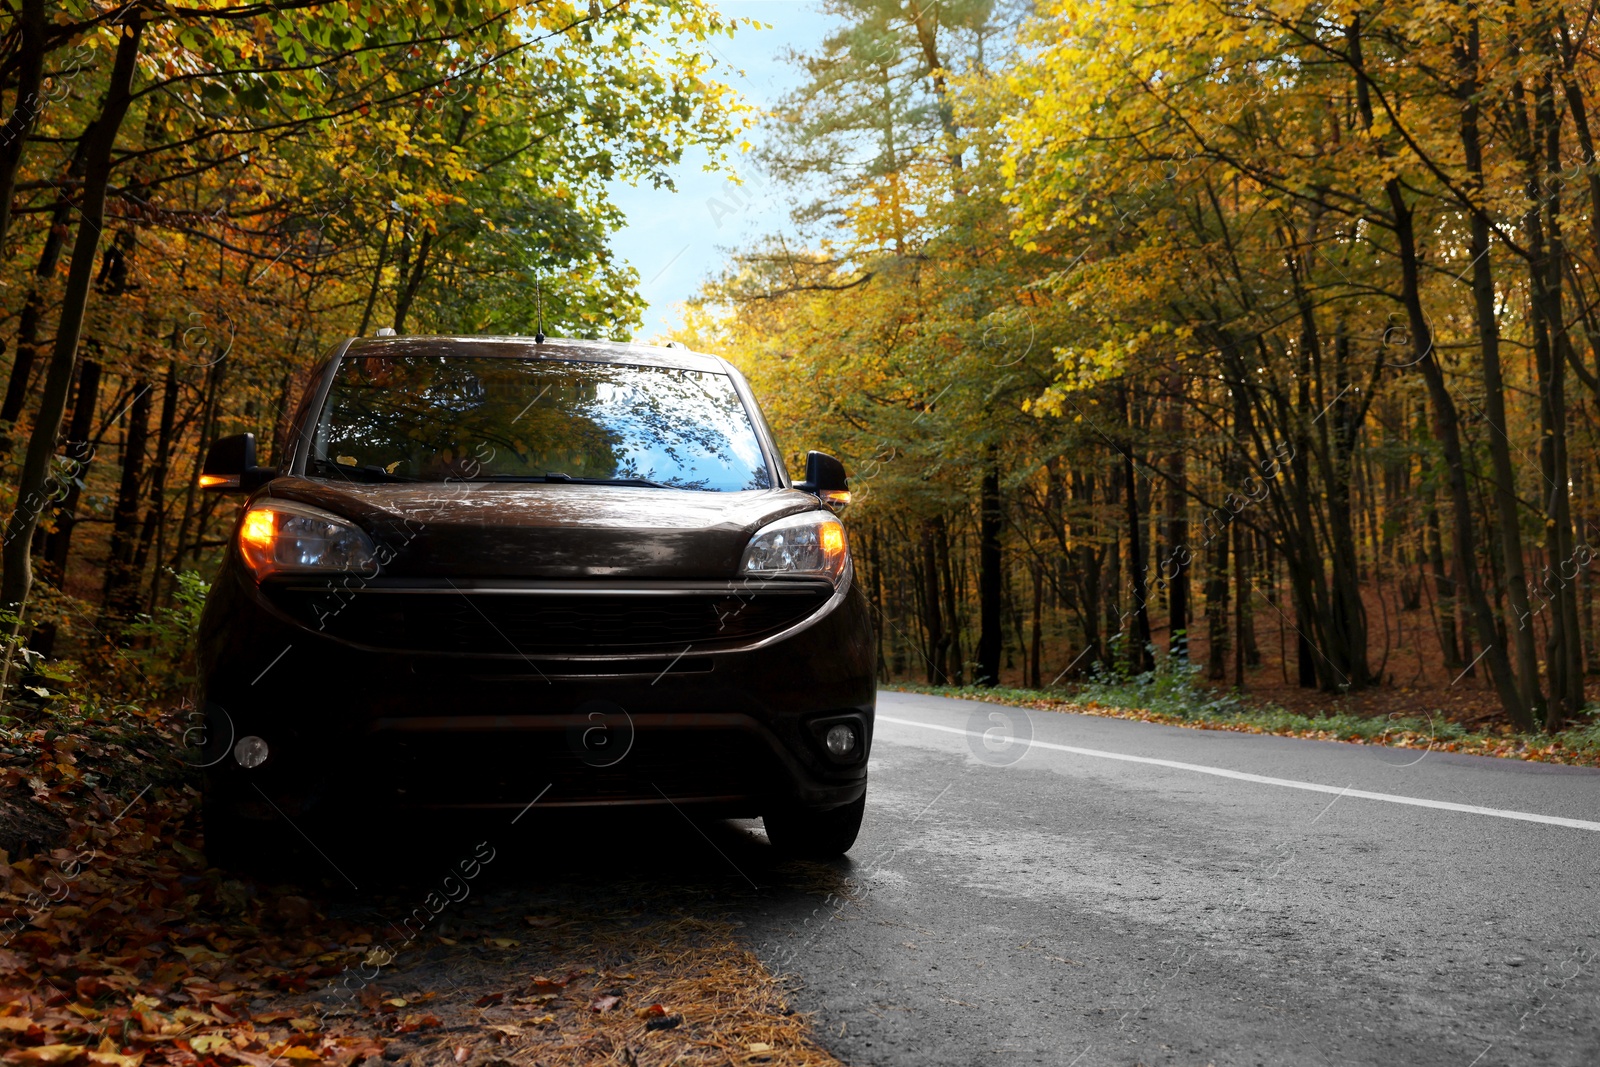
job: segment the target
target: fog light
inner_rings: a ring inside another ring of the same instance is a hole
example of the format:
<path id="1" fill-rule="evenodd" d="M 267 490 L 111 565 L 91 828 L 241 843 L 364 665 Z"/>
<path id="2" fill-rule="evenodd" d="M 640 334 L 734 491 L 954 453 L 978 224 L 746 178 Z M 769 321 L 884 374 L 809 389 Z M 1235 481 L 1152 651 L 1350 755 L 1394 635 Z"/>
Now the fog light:
<path id="1" fill-rule="evenodd" d="M 856 749 L 857 745 L 856 730 L 848 724 L 840 723 L 829 728 L 825 736 L 825 744 L 830 754 L 841 757 L 851 755 Z"/>
<path id="2" fill-rule="evenodd" d="M 240 739 L 234 747 L 233 752 L 235 757 L 239 764 L 248 769 L 252 769 L 261 765 L 268 758 L 269 750 L 267 743 L 258 736 L 251 735 Z"/>

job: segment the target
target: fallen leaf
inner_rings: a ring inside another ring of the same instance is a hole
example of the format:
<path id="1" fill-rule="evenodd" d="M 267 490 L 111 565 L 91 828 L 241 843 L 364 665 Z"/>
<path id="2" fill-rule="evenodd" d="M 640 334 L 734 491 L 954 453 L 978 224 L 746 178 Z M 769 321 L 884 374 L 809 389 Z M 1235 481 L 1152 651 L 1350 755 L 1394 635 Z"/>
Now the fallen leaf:
<path id="1" fill-rule="evenodd" d="M 505 949 L 521 947 L 521 942 L 516 940 L 505 938 L 487 938 L 485 943 L 493 947 Z"/>
<path id="2" fill-rule="evenodd" d="M 764 1042 L 756 1042 L 748 1045 L 747 1050 L 752 1053 L 757 1053 L 768 1052 L 772 1050 L 772 1046 Z"/>
<path id="3" fill-rule="evenodd" d="M 646 1007 L 639 1009 L 635 1012 L 636 1017 L 641 1018 L 661 1017 L 666 1015 L 667 1011 L 661 1003 L 654 1003 Z"/>
<path id="4" fill-rule="evenodd" d="M 215 1033 L 196 1035 L 188 1041 L 192 1050 L 202 1055 L 208 1055 L 232 1047 L 232 1043 L 226 1035 Z"/>
<path id="5" fill-rule="evenodd" d="M 597 998 L 591 1005 L 591 1010 L 598 1013 L 606 1012 L 615 1009 L 620 1001 L 620 997 L 613 995 L 604 995 Z"/>
<path id="6" fill-rule="evenodd" d="M 556 925 L 560 921 L 559 917 L 553 916 L 524 916 L 525 922 L 532 927 L 539 928 L 544 928 Z"/>
<path id="7" fill-rule="evenodd" d="M 470 1055 L 470 1047 L 463 1045 L 455 1047 L 454 1054 L 454 1058 L 457 1063 L 464 1063 Z"/>
<path id="8" fill-rule="evenodd" d="M 431 1014 L 422 1015 L 418 1014 L 404 1016 L 397 1028 L 397 1032 L 406 1033 L 413 1032 L 419 1029 L 434 1027 L 440 1027 L 442 1023 L 438 1017 Z"/>
<path id="9" fill-rule="evenodd" d="M 497 992 L 484 995 L 475 1001 L 475 1006 L 480 1008 L 494 1006 L 501 1004 L 505 997 L 505 992 Z"/>
<path id="10" fill-rule="evenodd" d="M 63 1064 L 72 1062 L 86 1055 L 88 1051 L 84 1046 L 67 1044 L 49 1044 L 9 1050 L 5 1055 L 8 1060 L 15 1063 L 30 1064 Z"/>

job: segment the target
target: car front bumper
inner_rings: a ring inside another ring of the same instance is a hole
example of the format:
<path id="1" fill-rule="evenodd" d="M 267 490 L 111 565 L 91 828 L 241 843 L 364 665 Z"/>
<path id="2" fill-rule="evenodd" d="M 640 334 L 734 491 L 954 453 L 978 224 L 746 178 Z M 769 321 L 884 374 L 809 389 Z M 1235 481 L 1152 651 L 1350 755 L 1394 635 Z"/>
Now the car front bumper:
<path id="1" fill-rule="evenodd" d="M 621 631 L 599 652 L 578 643 L 585 625 L 615 627 L 612 616 L 574 615 L 568 640 L 551 628 L 564 617 L 544 611 L 542 637 L 520 648 L 530 616 L 506 609 L 560 590 L 509 587 L 432 588 L 426 601 L 407 582 L 344 584 L 338 596 L 311 613 L 295 609 L 281 582 L 264 590 L 232 559 L 215 584 L 202 625 L 201 659 L 206 715 L 205 745 L 194 761 L 206 767 L 208 795 L 250 816 L 351 810 L 470 809 L 676 804 L 719 815 L 754 816 L 787 804 L 824 809 L 852 802 L 865 792 L 875 701 L 875 654 L 867 604 L 854 583 L 791 623 L 757 628 L 758 609 L 785 589 L 737 593 L 748 632 L 724 624 L 704 639 L 668 644 L 673 619 L 658 612 L 642 617 L 643 645 Z M 830 757 L 822 741 L 827 725 L 854 723 L 859 745 L 847 760 Z M 265 740 L 269 757 L 254 768 L 241 764 L 234 747 L 250 735 Z M 380 613 L 398 597 L 421 605 L 400 640 L 392 617 Z M 477 647 L 461 638 L 462 620 L 482 616 L 493 639 Z M 605 587 L 590 586 L 598 604 L 610 605 Z"/>

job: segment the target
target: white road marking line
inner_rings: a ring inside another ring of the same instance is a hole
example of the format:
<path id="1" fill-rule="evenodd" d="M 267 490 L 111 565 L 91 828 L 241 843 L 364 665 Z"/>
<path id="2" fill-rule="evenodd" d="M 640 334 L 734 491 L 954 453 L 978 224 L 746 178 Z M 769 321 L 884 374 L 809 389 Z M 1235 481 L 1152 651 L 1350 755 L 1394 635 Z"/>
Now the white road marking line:
<path id="1" fill-rule="evenodd" d="M 1273 777 L 1171 760 L 1133 755 L 1033 740 L 1030 747 L 1120 761 L 1165 767 L 1255 783 L 1411 806 L 1458 812 L 1600 832 L 1599 822 L 1376 792 Z M 979 732 L 887 716 L 879 713 L 876 720 L 962 736 L 983 737 Z"/>

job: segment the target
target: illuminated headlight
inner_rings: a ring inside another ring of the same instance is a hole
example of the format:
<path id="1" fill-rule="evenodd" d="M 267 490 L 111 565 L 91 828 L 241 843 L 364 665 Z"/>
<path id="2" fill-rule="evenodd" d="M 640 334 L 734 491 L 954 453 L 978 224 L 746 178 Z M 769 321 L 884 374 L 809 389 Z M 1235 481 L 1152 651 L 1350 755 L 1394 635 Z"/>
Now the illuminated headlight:
<path id="1" fill-rule="evenodd" d="M 375 549 L 369 535 L 348 520 L 311 506 L 288 501 L 264 500 L 253 505 L 245 514 L 239 527 L 238 542 L 242 557 L 258 580 L 279 572 L 298 572 L 359 571 L 370 575 L 376 572 Z"/>
<path id="2" fill-rule="evenodd" d="M 795 576 L 824 577 L 837 584 L 844 572 L 848 559 L 848 551 L 844 528 L 841 522 L 829 512 L 812 511 L 790 516 L 771 523 L 756 533 L 745 550 L 740 568 L 741 574 L 748 577 Z"/>

